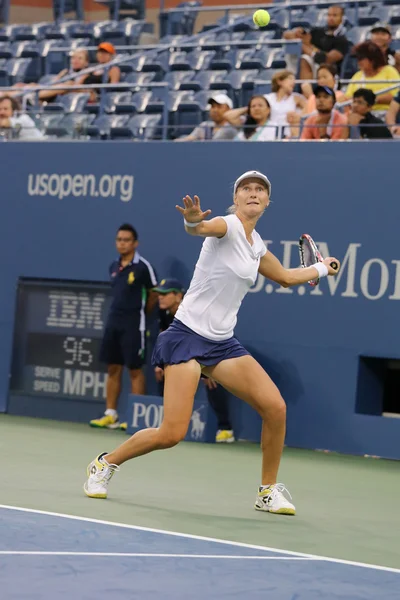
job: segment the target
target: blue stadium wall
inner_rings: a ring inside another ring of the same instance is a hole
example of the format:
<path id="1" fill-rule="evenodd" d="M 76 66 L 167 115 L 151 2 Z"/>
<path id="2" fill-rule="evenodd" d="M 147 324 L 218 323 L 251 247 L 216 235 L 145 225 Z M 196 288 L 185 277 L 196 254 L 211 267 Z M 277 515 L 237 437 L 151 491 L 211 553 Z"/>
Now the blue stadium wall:
<path id="1" fill-rule="evenodd" d="M 2 262 L 0 305 L 0 411 L 7 411 L 17 278 L 28 277 L 105 281 L 114 250 L 115 229 L 124 221 L 132 222 L 140 234 L 140 252 L 154 264 L 160 276 L 177 276 L 188 284 L 202 241 L 186 235 L 175 207 L 185 194 L 199 194 L 203 208 L 212 208 L 213 215 L 224 214 L 232 199 L 232 184 L 238 175 L 252 168 L 266 172 L 272 181 L 272 204 L 257 227 L 271 250 L 289 267 L 298 266 L 297 240 L 300 234 L 309 231 L 320 244 L 322 252 L 338 256 L 344 264 L 339 278 L 324 280 L 314 291 L 309 285 L 287 291 L 260 278 L 241 308 L 236 334 L 276 381 L 288 405 L 287 445 L 400 458 L 400 419 L 381 417 L 384 378 L 381 367 L 384 359 L 400 359 L 400 345 L 399 154 L 400 146 L 395 143 L 283 143 L 266 144 L 222 143 L 176 144 L 168 143 L 66 143 L 5 143 L 0 146 L 0 171 L 2 212 L 0 243 Z M 241 437 L 256 439 L 259 433 L 259 420 L 250 409 L 242 409 Z"/>

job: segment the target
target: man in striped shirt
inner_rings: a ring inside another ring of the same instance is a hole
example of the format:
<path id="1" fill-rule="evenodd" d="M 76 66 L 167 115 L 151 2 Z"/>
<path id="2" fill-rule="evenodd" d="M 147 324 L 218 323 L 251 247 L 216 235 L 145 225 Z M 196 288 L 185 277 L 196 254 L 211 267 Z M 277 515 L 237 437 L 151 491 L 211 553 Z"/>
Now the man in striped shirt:
<path id="1" fill-rule="evenodd" d="M 103 416 L 90 422 L 90 426 L 114 429 L 119 427 L 126 428 L 124 423 L 120 425 L 117 409 L 121 386 L 122 375 L 124 365 L 128 368 L 131 382 L 132 394 L 145 394 L 145 379 L 142 367 L 145 361 L 146 315 L 150 313 L 157 303 L 158 294 L 152 290 L 157 284 L 155 272 L 150 263 L 137 253 L 138 241 L 138 234 L 131 224 L 123 224 L 118 230 L 116 240 L 116 246 L 119 258 L 110 265 L 109 272 L 111 280 L 113 298 L 104 333 L 100 354 L 100 360 L 108 365 L 107 393 L 106 410 Z"/>

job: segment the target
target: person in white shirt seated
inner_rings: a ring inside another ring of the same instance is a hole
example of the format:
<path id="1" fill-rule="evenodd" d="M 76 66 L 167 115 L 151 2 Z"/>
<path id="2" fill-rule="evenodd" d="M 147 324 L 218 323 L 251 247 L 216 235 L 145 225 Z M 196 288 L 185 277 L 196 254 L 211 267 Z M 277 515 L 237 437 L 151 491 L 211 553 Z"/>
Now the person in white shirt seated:
<path id="1" fill-rule="evenodd" d="M 6 130 L 9 135 L 8 137 L 24 140 L 34 140 L 44 139 L 43 133 L 37 128 L 34 121 L 26 114 L 16 114 L 20 109 L 19 102 L 15 98 L 7 96 L 0 96 L 0 130 Z"/>
<path id="2" fill-rule="evenodd" d="M 270 106 L 271 111 L 270 116 L 270 120 L 271 124 L 277 125 L 277 135 L 278 139 L 294 137 L 298 137 L 299 132 L 297 128 L 291 128 L 289 124 L 291 115 L 292 116 L 305 110 L 306 104 L 306 99 L 302 94 L 294 93 L 295 81 L 295 76 L 290 70 L 282 70 L 274 74 L 271 81 L 272 92 L 265 96 Z"/>
<path id="3" fill-rule="evenodd" d="M 276 139 L 276 126 L 271 126 L 270 121 L 270 106 L 268 101 L 263 95 L 254 95 L 250 100 L 248 106 L 228 111 L 225 114 L 226 121 L 240 130 L 235 138 L 238 141 L 271 141 Z"/>

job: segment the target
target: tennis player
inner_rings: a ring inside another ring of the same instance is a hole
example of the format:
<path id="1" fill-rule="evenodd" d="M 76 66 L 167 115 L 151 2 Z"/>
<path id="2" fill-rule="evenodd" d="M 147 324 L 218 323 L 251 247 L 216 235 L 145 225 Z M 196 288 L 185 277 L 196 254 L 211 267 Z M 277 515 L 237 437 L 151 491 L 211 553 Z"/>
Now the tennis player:
<path id="1" fill-rule="evenodd" d="M 257 510 L 280 514 L 295 515 L 295 506 L 285 497 L 285 491 L 291 497 L 283 483 L 276 483 L 284 441 L 286 422 L 286 406 L 276 386 L 261 366 L 235 338 L 234 333 L 238 312 L 244 297 L 256 280 L 258 273 L 284 287 L 305 283 L 318 277 L 338 274 L 329 264 L 337 259 L 332 257 L 307 268 L 285 269 L 279 261 L 266 247 L 254 227 L 270 203 L 271 183 L 265 175 L 256 171 L 249 171 L 240 176 L 234 184 L 234 202 L 229 215 L 206 220 L 212 210 L 202 211 L 199 198 L 186 196 L 183 200 L 184 207 L 176 207 L 183 217 L 185 229 L 188 234 L 205 238 L 189 289 L 179 307 L 172 325 L 158 337 L 153 354 L 153 364 L 165 369 L 164 403 L 164 420 L 159 428 L 147 428 L 136 433 L 111 453 L 103 452 L 88 465 L 88 478 L 84 486 L 85 493 L 91 498 L 106 498 L 110 479 L 124 462 L 155 450 L 173 447 L 184 439 L 190 422 L 194 398 L 202 372 L 251 405 L 260 415 L 263 421 L 261 445 L 262 451 L 262 473 L 255 504 Z"/>

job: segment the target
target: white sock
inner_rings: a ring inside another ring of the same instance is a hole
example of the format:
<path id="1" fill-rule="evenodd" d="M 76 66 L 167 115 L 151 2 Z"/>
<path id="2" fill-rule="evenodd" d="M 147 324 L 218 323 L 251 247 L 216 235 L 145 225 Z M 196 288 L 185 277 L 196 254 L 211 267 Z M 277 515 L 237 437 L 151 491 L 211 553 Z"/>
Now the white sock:
<path id="1" fill-rule="evenodd" d="M 117 411 L 113 409 L 107 409 L 104 414 L 107 416 L 119 417 L 118 416 Z"/>

